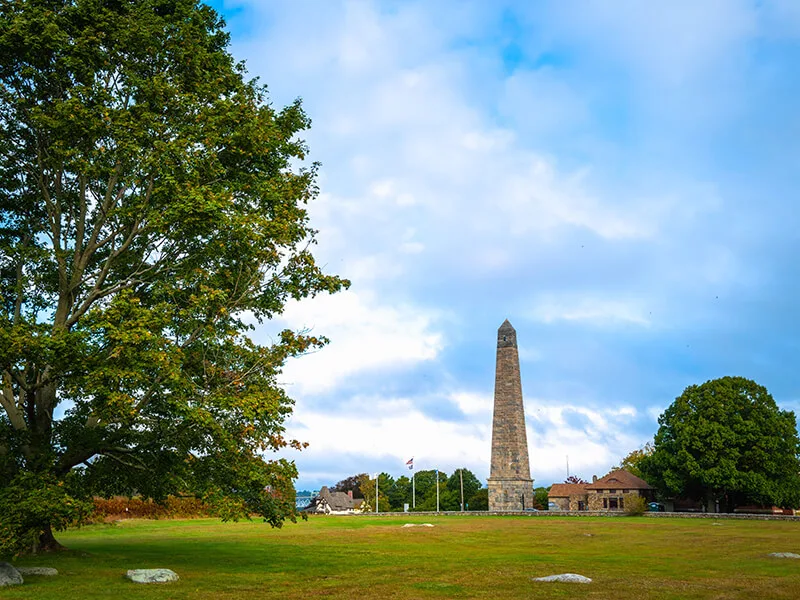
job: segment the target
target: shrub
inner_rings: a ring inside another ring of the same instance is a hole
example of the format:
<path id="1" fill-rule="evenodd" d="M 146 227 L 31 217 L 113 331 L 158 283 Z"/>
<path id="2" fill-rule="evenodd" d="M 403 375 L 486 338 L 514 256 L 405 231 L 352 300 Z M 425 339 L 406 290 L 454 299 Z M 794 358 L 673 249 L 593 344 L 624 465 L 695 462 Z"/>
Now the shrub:
<path id="1" fill-rule="evenodd" d="M 182 497 L 168 496 L 164 502 L 160 503 L 138 497 L 130 497 L 116 496 L 109 498 L 94 498 L 94 508 L 91 518 L 92 522 L 102 522 L 130 518 L 156 519 L 165 518 L 190 518 L 212 516 L 212 509 L 200 499 L 193 497 Z"/>
<path id="2" fill-rule="evenodd" d="M 630 516 L 642 516 L 647 510 L 647 505 L 646 501 L 643 497 L 636 495 L 632 495 L 625 498 L 625 513 Z"/>

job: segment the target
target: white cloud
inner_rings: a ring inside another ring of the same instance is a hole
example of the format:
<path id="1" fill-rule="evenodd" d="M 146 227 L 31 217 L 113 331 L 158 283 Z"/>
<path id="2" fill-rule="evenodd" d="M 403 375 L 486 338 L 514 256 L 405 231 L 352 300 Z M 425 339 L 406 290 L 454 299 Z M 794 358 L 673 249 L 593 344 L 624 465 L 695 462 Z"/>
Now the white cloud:
<path id="1" fill-rule="evenodd" d="M 538 423 L 535 430 L 529 427 L 528 432 L 532 470 L 542 478 L 539 484 L 562 481 L 566 476 L 566 464 L 568 459 L 571 474 L 576 474 L 588 480 L 592 474 L 601 476 L 631 450 L 641 446 L 639 437 L 626 433 L 627 423 L 638 414 L 633 406 L 610 407 L 601 409 L 538 399 L 526 400 L 528 420 Z M 578 416 L 585 423 L 582 427 L 568 422 L 567 413 Z M 543 431 L 542 436 L 535 431 Z"/>
<path id="2" fill-rule="evenodd" d="M 331 340 L 330 344 L 317 352 L 288 361 L 282 379 L 292 395 L 318 393 L 331 390 L 348 377 L 358 372 L 404 367 L 436 358 L 444 346 L 443 337 L 436 329 L 436 315 L 432 312 L 405 305 L 386 305 L 377 301 L 372 293 L 349 290 L 332 296 L 325 295 L 299 302 L 289 302 L 278 324 L 297 330 L 309 330 L 316 335 L 324 335 Z"/>
<path id="3" fill-rule="evenodd" d="M 346 470 L 367 471 L 373 465 L 396 476 L 404 474 L 402 466 L 413 455 L 417 469 L 437 468 L 450 472 L 461 466 L 469 468 L 485 481 L 489 469 L 493 401 L 491 396 L 470 391 L 456 391 L 441 396 L 454 402 L 470 420 L 464 421 L 448 421 L 426 415 L 415 407 L 414 398 L 359 396 L 343 401 L 336 414 L 305 409 L 300 402 L 289 429 L 290 435 L 302 439 L 312 435 L 310 448 L 293 455 L 301 470 L 301 479 L 312 480 L 324 471 L 315 466 L 335 455 L 342 455 L 343 469 L 320 478 L 323 482 L 333 483 L 352 474 Z M 572 473 L 588 478 L 593 474 L 602 475 L 631 450 L 642 445 L 643 439 L 624 433 L 626 424 L 638 414 L 635 408 L 628 406 L 591 409 L 577 405 L 533 398 L 526 400 L 527 432 L 532 476 L 540 486 L 564 480 L 567 455 Z M 585 424 L 570 423 L 568 414 L 579 415 Z"/>
<path id="4" fill-rule="evenodd" d="M 562 321 L 588 323 L 603 326 L 612 326 L 621 323 L 628 323 L 644 326 L 649 326 L 650 322 L 640 301 L 636 300 L 595 297 L 573 293 L 569 294 L 547 295 L 534 300 L 529 315 L 535 320 L 550 324 Z"/>
<path id="5" fill-rule="evenodd" d="M 302 466 L 308 464 L 310 473 L 316 460 L 324 459 L 334 452 L 359 457 L 360 465 L 368 464 L 370 457 L 380 457 L 388 472 L 398 474 L 403 463 L 413 455 L 417 469 L 453 469 L 466 464 L 477 473 L 483 472 L 487 463 L 491 427 L 489 419 L 479 423 L 442 421 L 432 418 L 415 409 L 410 399 L 385 399 L 378 397 L 366 397 L 357 401 L 355 406 L 346 403 L 344 414 L 323 413 L 298 409 L 293 418 L 289 433 L 302 439 L 305 434 L 313 432 L 309 448 L 296 455 L 295 460 Z M 353 473 L 341 473 L 342 478 Z M 397 468 L 393 470 L 391 464 L 396 464 Z"/>
<path id="6" fill-rule="evenodd" d="M 414 388 L 404 378 L 414 365 L 436 365 L 445 381 L 460 380 L 471 345 L 445 353 L 444 320 L 456 311 L 454 322 L 469 323 L 510 306 L 529 306 L 526 316 L 557 335 L 563 325 L 653 330 L 650 314 L 658 304 L 660 319 L 681 312 L 668 300 L 699 285 L 737 281 L 743 266 L 717 218 L 735 208 L 725 204 L 706 163 L 696 167 L 708 183 L 696 184 L 670 162 L 693 155 L 685 144 L 676 155 L 656 144 L 651 157 L 637 155 L 647 131 L 670 135 L 662 109 L 680 95 L 716 114 L 724 112 L 717 99 L 739 102 L 738 88 L 717 85 L 740 71 L 725 69 L 738 61 L 742 44 L 753 34 L 751 16 L 743 2 L 655 4 L 636 2 L 553 3 L 540 15 L 545 31 L 534 43 L 560 49 L 580 67 L 598 62 L 600 69 L 522 68 L 508 78 L 501 64 L 501 44 L 485 50 L 487 14 L 499 21 L 500 13 L 477 1 L 455 11 L 453 3 L 403 2 L 386 11 L 379 2 L 251 3 L 251 36 L 235 48 L 254 74 L 262 75 L 279 107 L 300 95 L 315 123 L 307 136 L 313 159 L 321 161 L 321 196 L 310 205 L 311 224 L 320 230 L 315 254 L 327 270 L 354 280 L 352 291 L 289 305 L 280 325 L 328 336 L 333 342 L 322 351 L 290 362 L 283 378 L 297 403 L 292 426 L 312 447 L 297 457 L 301 478 L 324 473 L 327 484 L 353 473 L 324 471 L 321 461 L 340 456 L 354 469 L 375 457 L 401 465 L 414 453 L 421 468 L 468 466 L 485 478 L 488 471 L 492 400 L 478 389 L 441 389 L 439 398 L 464 414 L 463 422 L 426 415 L 431 390 L 385 399 L 377 388 L 353 398 L 341 391 L 349 378 L 362 373 L 381 374 L 392 389 Z M 541 484 L 562 479 L 566 454 L 575 473 L 597 475 L 643 441 L 628 432 L 631 422 L 645 413 L 624 400 L 595 398 L 608 403 L 608 409 L 582 408 L 576 403 L 528 401 L 533 474 Z M 590 240 L 602 271 L 585 280 L 588 249 L 578 258 L 568 252 L 577 238 Z M 676 118 L 674 128 L 688 140 L 707 130 L 704 118 L 688 129 Z M 536 348 L 520 348 L 521 359 L 553 364 Z M 595 382 L 575 381 L 566 383 L 587 390 Z M 635 362 L 613 354 L 615 365 Z M 625 131 L 622 140 L 607 132 L 615 128 Z M 335 405 L 318 410 L 324 396 Z"/>

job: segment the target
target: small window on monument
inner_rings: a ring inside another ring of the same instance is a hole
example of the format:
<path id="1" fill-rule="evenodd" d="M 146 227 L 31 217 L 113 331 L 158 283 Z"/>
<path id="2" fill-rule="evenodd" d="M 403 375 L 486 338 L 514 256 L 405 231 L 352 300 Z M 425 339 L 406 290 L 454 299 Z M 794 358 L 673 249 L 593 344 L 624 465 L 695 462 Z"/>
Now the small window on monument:
<path id="1" fill-rule="evenodd" d="M 507 341 L 507 337 L 505 336 L 503 336 L 503 341 Z"/>

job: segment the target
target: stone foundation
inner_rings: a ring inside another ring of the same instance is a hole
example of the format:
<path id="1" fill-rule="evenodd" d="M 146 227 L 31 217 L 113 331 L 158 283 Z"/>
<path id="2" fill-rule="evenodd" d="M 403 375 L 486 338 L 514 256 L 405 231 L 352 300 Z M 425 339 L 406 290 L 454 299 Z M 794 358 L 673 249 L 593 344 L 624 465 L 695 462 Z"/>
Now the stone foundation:
<path id="1" fill-rule="evenodd" d="M 489 477 L 488 481 L 489 511 L 521 511 L 526 509 L 533 508 L 534 502 L 533 483 L 533 479 L 502 479 Z"/>

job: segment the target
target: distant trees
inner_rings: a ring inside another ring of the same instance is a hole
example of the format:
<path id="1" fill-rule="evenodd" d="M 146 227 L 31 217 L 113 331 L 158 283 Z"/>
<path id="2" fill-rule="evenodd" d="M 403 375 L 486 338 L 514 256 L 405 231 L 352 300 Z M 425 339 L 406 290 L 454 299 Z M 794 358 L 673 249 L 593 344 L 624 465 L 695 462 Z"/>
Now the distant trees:
<path id="1" fill-rule="evenodd" d="M 535 508 L 538 510 L 547 510 L 549 506 L 549 502 L 548 498 L 549 488 L 545 487 L 538 487 L 534 489 L 534 504 L 533 508 Z"/>
<path id="2" fill-rule="evenodd" d="M 659 429 L 654 440 L 652 453 L 635 458 L 634 462 L 646 480 L 666 495 L 703 499 L 709 512 L 719 509 L 727 511 L 738 505 L 751 503 L 792 507 L 800 506 L 800 445 L 794 412 L 780 410 L 766 388 L 742 377 L 724 377 L 698 385 L 688 386 L 659 418 Z"/>
<path id="3" fill-rule="evenodd" d="M 572 475 L 568 477 L 567 477 L 564 483 L 569 484 L 588 484 L 588 482 L 577 476 L 573 475 Z"/>
<path id="4" fill-rule="evenodd" d="M 390 504 L 388 496 L 394 483 L 392 476 L 386 473 L 380 473 L 378 476 L 377 488 L 378 494 L 378 512 L 385 512 L 389 510 Z M 362 494 L 365 503 L 374 511 L 376 507 L 376 483 L 375 479 L 366 474 L 360 474 L 358 484 Z"/>
<path id="5" fill-rule="evenodd" d="M 488 488 L 481 488 L 469 499 L 468 503 L 470 511 L 488 511 Z"/>
<path id="6" fill-rule="evenodd" d="M 380 473 L 378 480 L 378 491 L 379 511 L 402 511 L 406 503 L 411 510 L 414 505 L 414 490 L 417 511 L 436 511 L 437 470 L 422 470 L 415 473 L 413 486 L 411 478 L 405 475 L 395 479 L 388 473 Z M 439 509 L 443 511 L 461 511 L 461 488 L 463 475 L 463 498 L 465 510 L 488 510 L 488 496 L 479 479 L 468 468 L 457 469 L 450 477 L 445 471 L 438 471 Z M 331 490 L 344 492 L 353 491 L 354 498 L 363 498 L 365 503 L 375 510 L 375 479 L 365 473 L 351 476 L 337 483 Z"/>
<path id="7" fill-rule="evenodd" d="M 353 475 L 336 483 L 330 490 L 336 492 L 344 492 L 346 493 L 352 491 L 354 498 L 364 498 L 359 486 L 359 482 L 362 478 L 367 476 L 366 472 L 361 474 Z"/>
<path id="8" fill-rule="evenodd" d="M 407 502 L 410 508 L 412 504 L 412 483 L 410 478 L 404 475 L 395 480 L 388 494 L 390 506 L 392 510 L 402 511 Z"/>
<path id="9" fill-rule="evenodd" d="M 421 511 L 431 511 L 436 510 L 436 493 L 437 471 L 433 470 L 423 470 L 415 473 L 416 497 L 416 510 Z M 438 471 L 438 476 L 440 500 L 439 506 L 440 510 L 445 510 L 442 505 L 442 493 L 445 489 L 446 483 L 448 478 L 446 473 L 442 471 Z"/>

